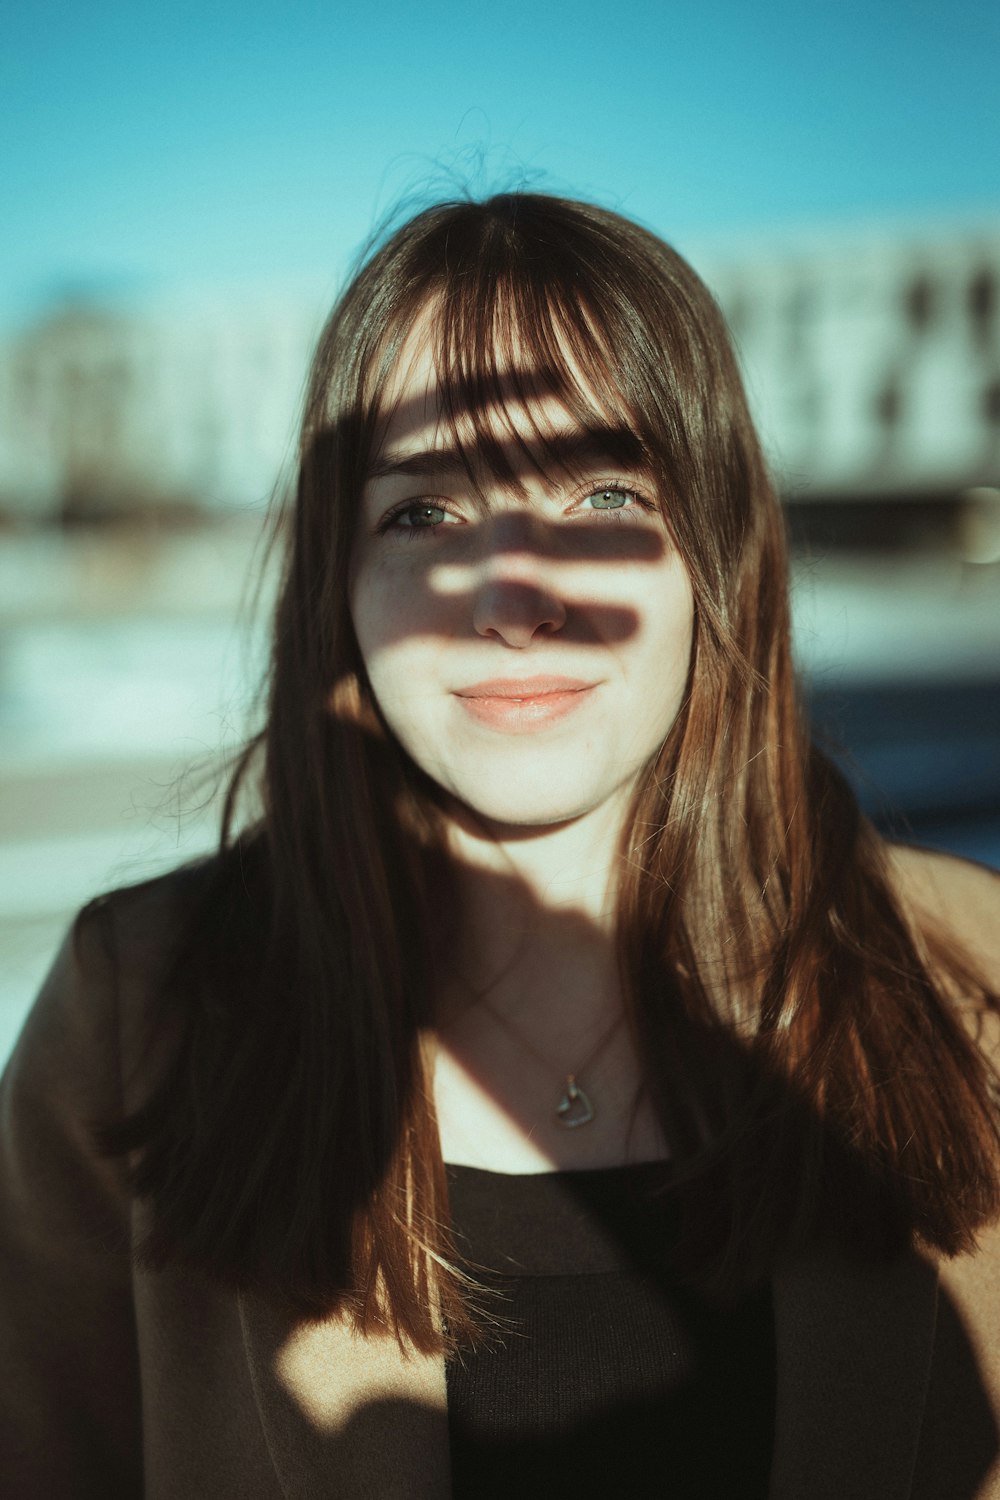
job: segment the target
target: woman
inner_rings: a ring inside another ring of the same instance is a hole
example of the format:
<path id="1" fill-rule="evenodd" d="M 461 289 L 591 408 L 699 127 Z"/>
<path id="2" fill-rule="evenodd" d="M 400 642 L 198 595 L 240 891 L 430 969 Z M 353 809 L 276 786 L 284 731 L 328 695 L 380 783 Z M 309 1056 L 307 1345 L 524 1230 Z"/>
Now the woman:
<path id="1" fill-rule="evenodd" d="M 997 1006 L 997 881 L 975 866 L 886 846 L 862 819 L 844 782 L 807 740 L 790 662 L 783 531 L 720 314 L 692 270 L 651 234 L 605 210 L 531 194 L 431 207 L 398 230 L 364 265 L 334 311 L 313 366 L 274 642 L 267 727 L 240 767 L 217 859 L 95 903 L 82 914 L 27 1027 L 4 1083 L 4 1493 L 20 1496 L 480 1496 L 563 1487 L 579 1495 L 926 1497 L 997 1494 L 998 1129 L 989 1033 Z M 232 834 L 235 797 L 252 791 L 259 756 L 259 816 Z"/>

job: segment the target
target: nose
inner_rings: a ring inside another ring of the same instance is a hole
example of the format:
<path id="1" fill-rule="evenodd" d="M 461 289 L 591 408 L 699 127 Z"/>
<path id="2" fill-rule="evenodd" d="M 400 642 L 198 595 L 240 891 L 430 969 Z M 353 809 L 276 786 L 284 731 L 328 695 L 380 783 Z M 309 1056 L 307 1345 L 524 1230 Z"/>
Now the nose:
<path id="1" fill-rule="evenodd" d="M 495 638 L 513 649 L 524 649 L 539 637 L 557 633 L 566 623 L 566 607 L 552 579 L 552 561 L 545 557 L 541 539 L 529 517 L 508 516 L 494 520 L 492 541 L 482 563 L 473 598 L 472 623 L 478 635 Z"/>

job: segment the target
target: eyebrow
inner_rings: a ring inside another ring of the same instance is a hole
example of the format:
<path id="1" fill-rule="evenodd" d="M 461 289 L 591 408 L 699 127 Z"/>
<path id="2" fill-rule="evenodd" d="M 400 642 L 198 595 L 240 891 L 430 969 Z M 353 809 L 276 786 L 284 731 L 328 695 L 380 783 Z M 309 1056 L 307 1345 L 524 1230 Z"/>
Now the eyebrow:
<path id="1" fill-rule="evenodd" d="M 398 454 L 388 453 L 380 455 L 370 463 L 367 473 L 367 479 L 377 479 L 399 475 L 425 477 L 436 474 L 448 474 L 466 469 L 467 463 L 457 449 L 441 447 Z"/>
<path id="2" fill-rule="evenodd" d="M 534 448 L 541 450 L 533 462 L 540 469 L 551 463 L 570 471 L 588 466 L 610 463 L 645 466 L 648 462 L 646 450 L 639 438 L 626 427 L 609 427 L 558 433 L 541 438 L 535 443 L 510 441 L 509 445 L 529 459 Z M 368 465 L 367 476 L 368 481 L 396 476 L 425 477 L 489 470 L 495 466 L 473 448 L 470 454 L 464 454 L 456 447 L 444 446 L 420 450 L 382 453 Z M 502 439 L 497 446 L 507 447 L 508 443 Z"/>

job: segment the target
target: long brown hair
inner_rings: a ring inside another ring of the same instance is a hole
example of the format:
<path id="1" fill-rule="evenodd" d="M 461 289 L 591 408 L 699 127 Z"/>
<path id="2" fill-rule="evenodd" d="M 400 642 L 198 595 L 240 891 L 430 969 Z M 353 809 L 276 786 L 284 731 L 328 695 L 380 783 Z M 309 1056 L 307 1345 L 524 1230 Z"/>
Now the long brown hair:
<path id="1" fill-rule="evenodd" d="M 493 422 L 479 419 L 511 399 L 554 390 L 584 424 L 611 416 L 654 473 L 694 589 L 695 638 L 687 697 L 677 721 L 638 786 L 622 849 L 618 926 L 620 964 L 646 1084 L 688 1191 L 683 1249 L 693 1273 L 725 1284 L 766 1273 L 777 1253 L 829 1232 L 863 1253 L 890 1252 L 914 1240 L 954 1253 L 999 1206 L 997 1116 L 987 1069 L 955 1013 L 949 988 L 992 1000 L 944 942 L 929 949 L 894 899 L 883 846 L 834 767 L 812 746 L 800 709 L 790 650 L 784 530 L 720 310 L 689 265 L 651 233 L 608 211 L 539 194 L 435 205 L 407 222 L 368 258 L 337 305 L 315 354 L 274 634 L 266 728 L 236 778 L 247 781 L 261 752 L 261 817 L 246 833 L 225 835 L 219 859 L 190 875 L 190 915 L 166 997 L 186 1009 L 182 1037 L 146 1101 L 112 1134 L 114 1149 L 135 1151 L 134 1189 L 152 1202 L 145 1253 L 154 1264 L 176 1256 L 237 1284 L 271 1290 L 313 1315 L 347 1304 L 362 1330 L 384 1327 L 425 1350 L 469 1330 L 470 1284 L 456 1266 L 425 1046 L 433 1018 L 437 928 L 429 895 L 447 882 L 433 791 L 384 729 L 366 684 L 347 605 L 352 539 L 363 483 L 379 439 L 387 381 L 409 329 L 429 309 L 457 442 L 473 423 L 479 449 L 502 470 Z M 593 393 L 583 401 L 573 369 L 586 369 Z"/>

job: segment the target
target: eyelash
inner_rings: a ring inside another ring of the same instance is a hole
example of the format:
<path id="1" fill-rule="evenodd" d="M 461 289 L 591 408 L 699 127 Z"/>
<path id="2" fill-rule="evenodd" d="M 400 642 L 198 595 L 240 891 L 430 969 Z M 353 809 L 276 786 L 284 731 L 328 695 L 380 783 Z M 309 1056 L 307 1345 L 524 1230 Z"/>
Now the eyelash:
<path id="1" fill-rule="evenodd" d="M 434 504 L 434 501 L 417 499 L 404 502 L 392 509 L 379 522 L 375 530 L 380 536 L 393 530 L 408 540 L 414 539 L 416 535 L 423 533 L 432 533 L 440 528 L 443 523 L 436 523 L 425 526 L 394 526 L 397 519 L 409 512 L 422 508 L 447 510 L 447 506 Z"/>
<path id="2" fill-rule="evenodd" d="M 605 479 L 595 484 L 589 484 L 575 496 L 575 503 L 607 491 L 622 493 L 633 500 L 640 509 L 654 513 L 658 508 L 654 502 L 635 489 L 632 483 L 624 480 Z M 606 512 L 606 514 L 621 514 L 624 508 L 615 508 Z"/>
<path id="3" fill-rule="evenodd" d="M 420 535 L 431 535 L 444 526 L 447 522 L 437 522 L 426 525 L 396 526 L 396 521 L 408 512 L 420 509 L 438 509 L 447 512 L 447 507 L 444 503 L 438 504 L 431 498 L 424 499 L 418 498 L 402 502 L 387 513 L 378 523 L 377 534 L 383 535 L 391 531 L 408 541 L 413 541 Z M 647 512 L 655 512 L 658 508 L 653 501 L 645 497 L 628 482 L 620 480 L 605 479 L 596 483 L 591 483 L 577 493 L 573 500 L 574 507 L 587 499 L 603 492 L 619 492 L 635 503 L 635 507 Z M 634 506 L 610 508 L 603 512 L 592 513 L 618 517 Z"/>

